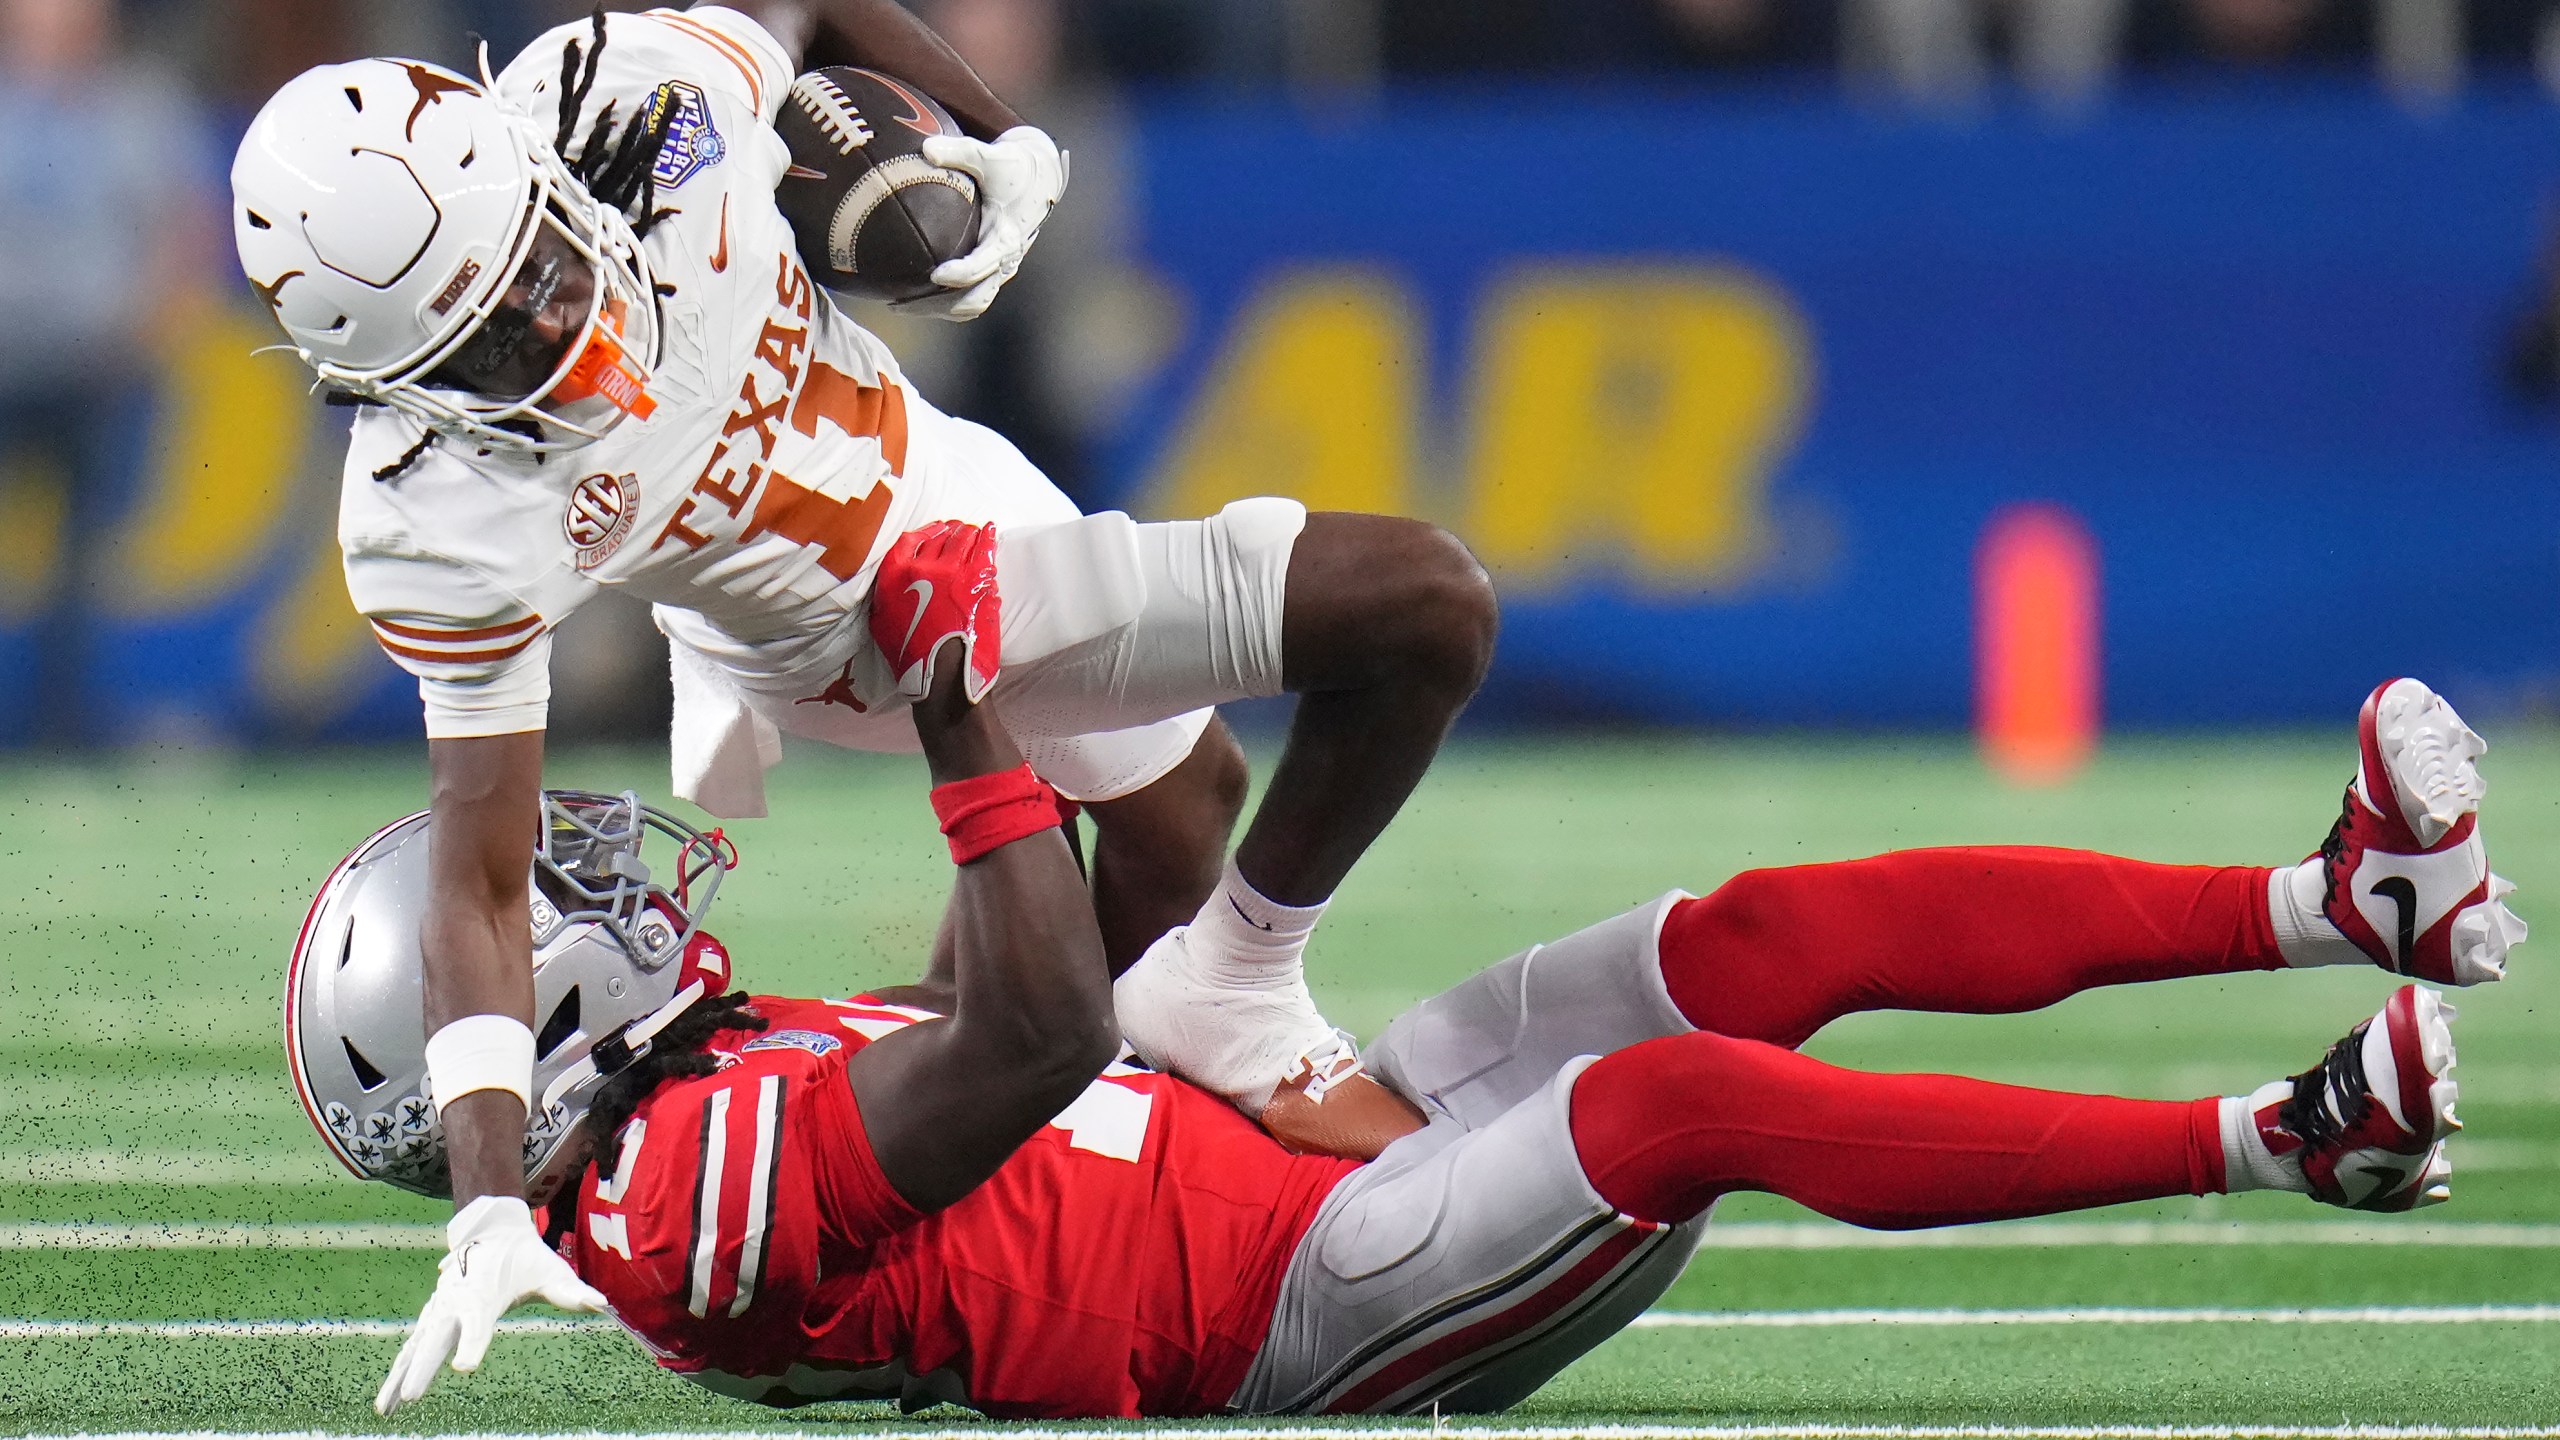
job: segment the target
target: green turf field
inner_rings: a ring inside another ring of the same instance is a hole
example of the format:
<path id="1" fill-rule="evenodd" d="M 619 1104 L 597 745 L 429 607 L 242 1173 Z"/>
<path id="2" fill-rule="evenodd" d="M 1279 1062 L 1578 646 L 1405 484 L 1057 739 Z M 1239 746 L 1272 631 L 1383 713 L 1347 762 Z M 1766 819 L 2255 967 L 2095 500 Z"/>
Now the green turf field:
<path id="1" fill-rule="evenodd" d="M 284 1079 L 275 1011 L 285 953 L 314 883 L 348 846 L 423 794 L 411 756 L 135 760 L 94 771 L 0 768 L 0 1430 L 723 1430 L 772 1426 L 969 1428 L 956 1409 L 901 1422 L 882 1406 L 843 1406 L 777 1417 L 658 1376 L 612 1331 L 511 1334 L 486 1368 L 383 1427 L 365 1406 L 397 1342 L 391 1329 L 289 1334 L 163 1322 L 401 1319 L 430 1283 L 438 1207 L 343 1178 L 305 1126 Z M 1720 1213 L 1719 1237 L 1656 1317 L 1574 1368 L 1505 1423 L 1898 1427 L 1902 1426 L 2560 1426 L 2560 958 L 2526 947 L 2510 983 L 2462 997 L 2463 1117 L 2453 1204 L 2412 1218 L 2356 1222 L 2285 1195 L 2141 1206 L 1981 1235 L 1995 1244 L 1875 1246 L 1778 1201 L 1742 1196 Z M 1515 740 L 1451 754 L 1335 905 L 1313 959 L 1332 1018 L 1370 1034 L 1402 1004 L 1495 958 L 1675 885 L 1704 890 L 1735 870 L 1946 842 L 2086 845 L 2160 860 L 2268 862 L 2298 858 L 2321 839 L 2353 760 L 2346 728 L 2326 737 L 2123 744 L 2067 790 L 2003 790 L 1957 742 Z M 2161 1097 L 2225 1093 L 2304 1066 L 2387 991 L 2379 973 L 2335 970 L 2098 993 L 2027 1018 L 1858 1017 L 1810 1047 L 1830 1060 Z M 798 751 L 776 778 L 776 819 L 733 826 L 746 856 L 714 919 L 755 988 L 832 994 L 910 974 L 930 933 L 946 870 L 912 765 Z M 2560 736 L 2502 736 L 2484 831 L 2529 920 L 2560 884 Z M 663 792 L 662 756 L 592 753 L 555 762 L 553 782 Z M 2312 1311 L 2233 1320 L 2218 1311 Z"/>

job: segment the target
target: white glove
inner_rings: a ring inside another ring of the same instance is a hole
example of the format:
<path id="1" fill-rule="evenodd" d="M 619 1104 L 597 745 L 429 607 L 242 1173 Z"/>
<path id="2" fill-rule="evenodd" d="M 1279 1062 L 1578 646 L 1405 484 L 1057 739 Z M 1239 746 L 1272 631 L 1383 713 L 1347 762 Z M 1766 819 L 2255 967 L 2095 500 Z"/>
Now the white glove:
<path id="1" fill-rule="evenodd" d="M 930 276 L 943 292 L 896 304 L 895 309 L 956 321 L 971 320 L 988 309 L 1001 287 L 1015 274 L 1049 212 L 1062 195 L 1068 179 L 1068 156 L 1040 129 L 1025 124 L 1005 131 L 992 143 L 961 136 L 937 136 L 924 139 L 920 154 L 931 164 L 971 174 L 979 185 L 980 233 L 975 250 L 939 265 Z"/>
<path id="2" fill-rule="evenodd" d="M 497 1320 L 520 1303 L 537 1297 L 564 1310 L 595 1312 L 605 1309 L 606 1297 L 578 1278 L 565 1261 L 544 1243 L 523 1199 L 484 1195 L 463 1208 L 447 1224 L 449 1252 L 439 1265 L 440 1280 L 397 1356 L 374 1404 L 383 1417 L 423 1396 L 449 1356 L 457 1374 L 478 1369 L 491 1342 Z"/>

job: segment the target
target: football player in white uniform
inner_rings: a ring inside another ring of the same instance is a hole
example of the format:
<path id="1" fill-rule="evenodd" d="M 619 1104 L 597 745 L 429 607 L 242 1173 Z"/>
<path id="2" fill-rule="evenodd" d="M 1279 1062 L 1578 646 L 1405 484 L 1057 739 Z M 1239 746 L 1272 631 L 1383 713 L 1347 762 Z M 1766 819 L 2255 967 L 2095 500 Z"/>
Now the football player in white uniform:
<path id="1" fill-rule="evenodd" d="M 982 243 L 938 270 L 925 309 L 964 320 L 990 304 L 1065 187 L 1066 159 L 894 0 L 736 0 L 735 5 L 597 16 L 544 35 L 493 78 L 390 59 L 321 67 L 285 85 L 252 122 L 233 166 L 235 236 L 246 273 L 322 383 L 356 405 L 339 520 L 349 591 L 388 654 L 418 677 L 429 745 L 435 840 L 423 969 L 429 1069 L 458 1202 L 444 1274 L 382 1406 L 420 1394 L 445 1355 L 474 1366 L 497 1316 L 525 1297 L 596 1303 L 539 1243 L 522 1198 L 519 1147 L 554 1119 L 533 1089 L 527 840 L 537 820 L 552 628 L 602 585 L 650 600 L 674 654 L 677 789 L 722 814 L 761 814 L 761 776 L 783 730 L 862 749 L 913 749 L 906 709 L 925 677 L 900 673 L 871 640 L 872 575 L 896 538 L 940 519 L 993 524 L 1003 582 L 1002 666 L 989 698 L 1044 779 L 1095 813 L 1094 902 L 1121 981 L 1115 999 L 1133 1045 L 1282 1130 L 1332 1097 L 1313 1134 L 1341 1137 L 1347 1114 L 1389 1101 L 1307 996 L 1299 957 L 1324 902 L 1412 789 L 1489 661 L 1496 609 L 1483 573 L 1451 536 L 1418 522 L 1246 500 L 1207 520 L 1148 525 L 1077 511 L 1000 435 L 942 413 L 914 391 L 887 349 L 814 288 L 772 195 L 791 158 L 771 123 L 803 64 L 862 64 L 924 89 L 968 132 L 926 141 L 926 158 L 977 177 Z M 1220 861 L 1245 790 L 1241 757 L 1208 707 L 1286 689 L 1302 696 L 1287 748 L 1233 861 Z M 939 601 L 928 581 L 878 600 L 911 609 L 908 636 Z"/>

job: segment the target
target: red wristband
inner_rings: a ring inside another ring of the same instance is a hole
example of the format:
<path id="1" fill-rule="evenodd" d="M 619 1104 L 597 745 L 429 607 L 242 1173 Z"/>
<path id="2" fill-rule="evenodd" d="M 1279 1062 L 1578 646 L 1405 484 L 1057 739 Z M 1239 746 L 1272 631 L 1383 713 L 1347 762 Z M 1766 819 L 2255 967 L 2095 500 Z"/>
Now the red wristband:
<path id="1" fill-rule="evenodd" d="M 933 788 L 930 798 L 955 864 L 967 864 L 1004 845 L 1060 825 L 1059 797 L 1025 764 L 1011 770 L 957 780 Z"/>

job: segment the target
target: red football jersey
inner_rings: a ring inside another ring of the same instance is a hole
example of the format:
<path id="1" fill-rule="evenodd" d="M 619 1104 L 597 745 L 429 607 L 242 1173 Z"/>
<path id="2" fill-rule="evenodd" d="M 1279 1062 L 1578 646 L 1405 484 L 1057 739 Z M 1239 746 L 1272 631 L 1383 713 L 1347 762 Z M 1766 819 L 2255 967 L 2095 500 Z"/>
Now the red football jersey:
<path id="1" fill-rule="evenodd" d="M 627 1123 L 616 1174 L 585 1176 L 567 1252 L 576 1270 L 610 1299 L 615 1314 L 667 1367 L 725 1393 L 777 1405 L 846 1397 L 961 1402 L 997 1416 L 1179 1416 L 1218 1412 L 1234 1392 L 1266 1334 L 1285 1267 L 1325 1196 L 1355 1164 L 1289 1153 L 1220 1098 L 1168 1076 L 1116 1064 L 961 1203 L 921 1216 L 892 1190 L 875 1162 L 844 1068 L 860 1046 L 933 1013 L 871 1000 L 818 1001 L 757 997 L 770 1029 L 717 1036 L 718 1073 L 662 1085 Z"/>

